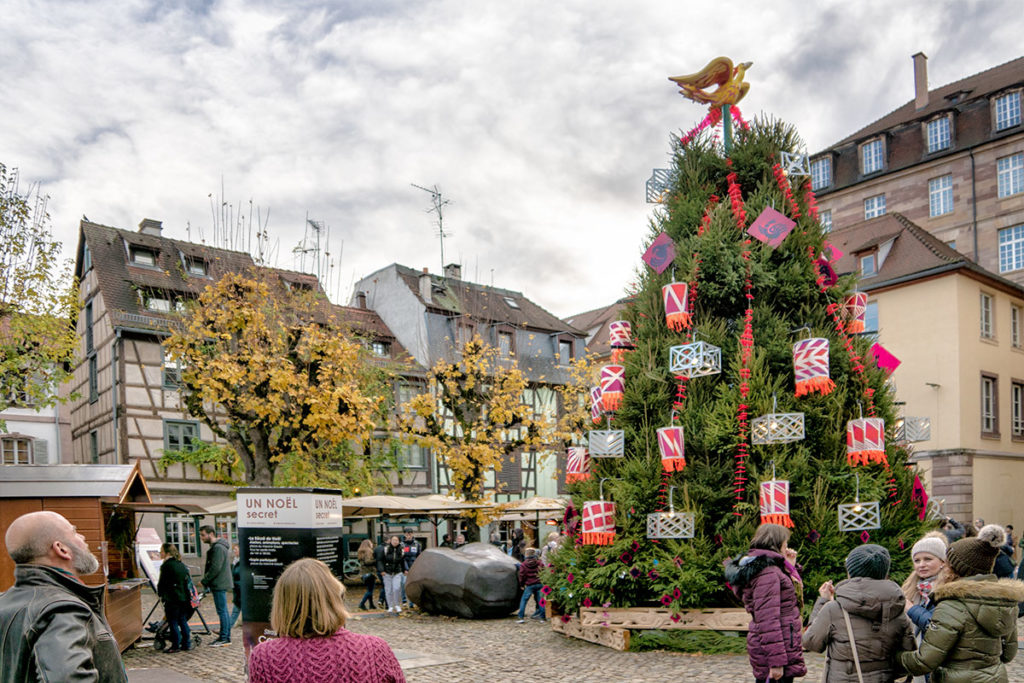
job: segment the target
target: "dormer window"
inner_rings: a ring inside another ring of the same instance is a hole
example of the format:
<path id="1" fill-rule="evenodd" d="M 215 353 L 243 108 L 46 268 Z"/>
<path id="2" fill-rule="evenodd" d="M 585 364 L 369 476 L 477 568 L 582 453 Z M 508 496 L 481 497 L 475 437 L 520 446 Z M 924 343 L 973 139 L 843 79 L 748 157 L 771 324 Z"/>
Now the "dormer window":
<path id="1" fill-rule="evenodd" d="M 866 175 L 883 170 L 883 161 L 884 157 L 883 142 L 881 138 L 877 138 L 865 143 L 861 147 L 861 170 L 862 174 Z"/>
<path id="2" fill-rule="evenodd" d="M 948 148 L 951 144 L 950 119 L 948 115 L 946 115 L 928 122 L 926 126 L 927 134 L 927 148 L 929 154 L 937 152 Z"/>
<path id="3" fill-rule="evenodd" d="M 519 309 L 520 307 L 514 298 L 505 296 L 504 300 L 508 306 L 515 309 Z"/>
<path id="4" fill-rule="evenodd" d="M 87 273 L 92 267 L 91 251 L 89 248 L 88 243 L 83 244 L 82 265 L 82 274 Z"/>
<path id="5" fill-rule="evenodd" d="M 877 274 L 877 253 L 872 253 L 860 257 L 860 268 L 862 277 L 869 277 Z"/>
<path id="6" fill-rule="evenodd" d="M 140 290 L 138 293 L 141 305 L 147 310 L 160 313 L 183 312 L 185 308 L 184 301 L 177 297 L 172 296 L 170 293 L 159 290 Z"/>
<path id="7" fill-rule="evenodd" d="M 1020 91 L 1009 93 L 995 99 L 995 129 L 999 131 L 1021 124 L 1021 107 L 1020 103 L 1021 95 Z"/>
<path id="8" fill-rule="evenodd" d="M 157 263 L 157 253 L 155 250 L 139 246 L 133 245 L 129 248 L 131 264 L 151 267 L 155 267 Z"/>
<path id="9" fill-rule="evenodd" d="M 191 256 L 185 258 L 187 273 L 192 276 L 204 277 L 208 275 L 207 264 L 204 260 L 198 257 Z"/>
<path id="10" fill-rule="evenodd" d="M 386 341 L 373 341 L 371 344 L 371 350 L 374 356 L 384 358 L 389 357 L 390 353 L 390 344 Z"/>
<path id="11" fill-rule="evenodd" d="M 312 291 L 312 287 L 310 284 L 303 282 L 295 282 L 287 280 L 283 280 L 284 285 L 287 290 L 293 292 L 305 292 Z"/>
<path id="12" fill-rule="evenodd" d="M 832 185 L 832 167 L 831 158 L 826 156 L 815 160 L 811 162 L 811 178 L 812 190 L 818 190 Z"/>

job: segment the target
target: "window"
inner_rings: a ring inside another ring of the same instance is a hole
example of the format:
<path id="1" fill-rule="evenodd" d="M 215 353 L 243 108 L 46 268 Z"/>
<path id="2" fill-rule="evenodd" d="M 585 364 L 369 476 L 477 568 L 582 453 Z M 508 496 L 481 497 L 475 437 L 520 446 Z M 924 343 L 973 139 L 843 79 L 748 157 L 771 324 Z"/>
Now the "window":
<path id="1" fill-rule="evenodd" d="M 865 220 L 886 214 L 886 198 L 885 194 L 880 194 L 868 198 L 864 200 L 864 214 Z"/>
<path id="2" fill-rule="evenodd" d="M 514 298 L 505 296 L 507 297 L 503 297 L 507 305 L 515 309 L 519 309 L 520 307 Z"/>
<path id="3" fill-rule="evenodd" d="M 399 451 L 399 455 L 398 466 L 403 469 L 426 469 L 428 460 L 427 459 L 428 449 L 416 444 L 402 444 Z"/>
<path id="4" fill-rule="evenodd" d="M 832 166 L 830 157 L 824 157 L 814 160 L 811 164 L 811 182 L 812 190 L 816 190 L 827 187 L 832 184 Z"/>
<path id="5" fill-rule="evenodd" d="M 1011 304 L 1011 343 L 1014 348 L 1021 348 L 1022 343 L 1021 334 L 1022 313 L 1024 313 L 1024 309 L 1020 306 Z"/>
<path id="6" fill-rule="evenodd" d="M 981 428 L 982 436 L 998 437 L 998 409 L 997 376 L 983 373 L 981 379 Z"/>
<path id="7" fill-rule="evenodd" d="M 207 273 L 207 265 L 205 261 L 197 257 L 186 257 L 186 269 L 189 275 L 206 277 Z"/>
<path id="8" fill-rule="evenodd" d="M 140 294 L 144 305 L 147 310 L 158 312 L 170 312 L 172 309 L 172 301 L 161 294 L 150 293 L 144 294 Z"/>
<path id="9" fill-rule="evenodd" d="M 473 339 L 474 335 L 474 327 L 471 323 L 459 322 L 456 329 L 456 343 L 458 348 L 462 348 L 467 343 Z"/>
<path id="10" fill-rule="evenodd" d="M 95 403 L 98 399 L 98 374 L 97 357 L 95 353 L 88 358 L 88 378 L 89 400 L 90 403 Z"/>
<path id="11" fill-rule="evenodd" d="M 381 357 L 388 357 L 390 354 L 390 344 L 385 341 L 373 341 L 371 345 L 371 350 L 374 356 Z"/>
<path id="12" fill-rule="evenodd" d="M 1006 272 L 1024 268 L 1024 224 L 998 230 L 999 264 L 1000 272 Z"/>
<path id="13" fill-rule="evenodd" d="M 98 430 L 91 430 L 89 433 L 89 460 L 91 464 L 99 464 Z"/>
<path id="14" fill-rule="evenodd" d="M 137 246 L 130 246 L 130 259 L 133 264 L 154 267 L 156 266 L 157 256 L 157 252 L 151 249 Z"/>
<path id="15" fill-rule="evenodd" d="M 573 349 L 574 345 L 572 341 L 566 340 L 559 340 L 559 365 L 569 365 L 573 359 Z"/>
<path id="16" fill-rule="evenodd" d="M 196 449 L 197 445 L 193 440 L 199 441 L 199 427 L 198 422 L 164 420 L 164 447 L 166 451 L 192 451 Z"/>
<path id="17" fill-rule="evenodd" d="M 982 338 L 990 339 L 994 338 L 993 314 L 993 300 L 991 295 L 982 292 L 980 295 L 980 334 Z"/>
<path id="18" fill-rule="evenodd" d="M 864 334 L 877 334 L 879 329 L 878 306 L 876 301 L 869 301 L 866 306 L 865 319 L 864 321 L 865 325 Z"/>
<path id="19" fill-rule="evenodd" d="M 505 360 L 510 359 L 513 353 L 513 336 L 511 332 L 499 331 L 498 334 L 498 346 L 500 359 Z"/>
<path id="20" fill-rule="evenodd" d="M 0 439 L 0 462 L 5 465 L 10 464 L 18 465 L 31 464 L 31 440 L 25 438 L 9 437 Z"/>
<path id="21" fill-rule="evenodd" d="M 946 242 L 946 245 L 950 248 L 954 250 L 956 250 L 957 246 L 957 242 L 955 239 Z"/>
<path id="22" fill-rule="evenodd" d="M 1024 191 L 1024 152 L 997 159 L 997 176 L 998 196 L 1002 198 Z"/>
<path id="23" fill-rule="evenodd" d="M 819 220 L 825 233 L 831 232 L 833 228 L 832 221 L 832 210 L 828 209 L 829 210 L 823 210 L 819 212 Z"/>
<path id="24" fill-rule="evenodd" d="M 83 245 L 82 266 L 82 271 L 83 275 L 89 271 L 92 267 L 91 256 L 91 252 L 87 243 Z"/>
<path id="25" fill-rule="evenodd" d="M 862 145 L 861 150 L 862 170 L 862 174 L 866 175 L 872 173 L 882 170 L 883 166 L 883 144 L 881 139 L 876 139 Z"/>
<path id="26" fill-rule="evenodd" d="M 876 254 L 869 254 L 871 255 L 864 256 L 860 258 L 861 275 L 864 277 L 872 276 L 877 273 Z"/>
<path id="27" fill-rule="evenodd" d="M 88 354 L 94 352 L 93 319 L 93 307 L 92 300 L 86 304 L 84 309 L 85 329 L 86 353 Z"/>
<path id="28" fill-rule="evenodd" d="M 165 541 L 176 546 L 182 555 L 197 555 L 196 523 L 194 518 L 184 515 L 165 515 Z"/>
<path id="29" fill-rule="evenodd" d="M 933 153 L 948 148 L 951 142 L 950 129 L 950 121 L 948 116 L 944 116 L 927 123 L 927 148 L 929 153 Z"/>
<path id="30" fill-rule="evenodd" d="M 1011 438 L 1019 440 L 1024 439 L 1024 383 L 1015 380 L 1011 385 Z"/>
<path id="31" fill-rule="evenodd" d="M 182 364 L 178 361 L 172 359 L 168 354 L 167 349 L 162 349 L 163 356 L 162 369 L 162 385 L 164 389 L 178 389 L 181 385 L 181 378 Z"/>
<path id="32" fill-rule="evenodd" d="M 952 174 L 939 177 L 929 180 L 929 202 L 930 216 L 933 217 L 953 212 L 953 185 Z"/>
<path id="33" fill-rule="evenodd" d="M 1015 92 L 996 98 L 995 102 L 996 124 L 996 131 L 1001 130 L 1021 124 L 1020 92 Z"/>
<path id="34" fill-rule="evenodd" d="M 214 526 L 218 538 L 226 538 L 233 545 L 238 542 L 237 521 L 237 517 L 225 517 L 215 516 Z"/>

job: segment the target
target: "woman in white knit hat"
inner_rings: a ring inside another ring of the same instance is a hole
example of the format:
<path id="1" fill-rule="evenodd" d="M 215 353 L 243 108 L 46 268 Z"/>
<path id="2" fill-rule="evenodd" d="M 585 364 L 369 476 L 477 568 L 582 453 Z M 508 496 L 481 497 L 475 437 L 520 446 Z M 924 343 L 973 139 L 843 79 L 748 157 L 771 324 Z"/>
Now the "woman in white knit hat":
<path id="1" fill-rule="evenodd" d="M 935 604 L 931 597 L 931 592 L 938 582 L 940 572 L 945 565 L 948 546 L 946 534 L 939 532 L 929 532 L 913 545 L 911 552 L 914 569 L 903 584 L 902 589 L 906 599 L 906 613 L 915 626 L 915 638 L 919 646 L 923 633 L 931 620 Z M 923 683 L 927 680 L 926 676 L 914 677 L 915 683 Z"/>

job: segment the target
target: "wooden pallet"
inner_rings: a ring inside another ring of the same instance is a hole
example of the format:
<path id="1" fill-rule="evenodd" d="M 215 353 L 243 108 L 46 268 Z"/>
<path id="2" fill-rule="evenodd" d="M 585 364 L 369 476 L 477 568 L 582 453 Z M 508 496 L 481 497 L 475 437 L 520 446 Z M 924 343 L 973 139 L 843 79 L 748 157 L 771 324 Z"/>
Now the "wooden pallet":
<path id="1" fill-rule="evenodd" d="M 619 650 L 628 650 L 630 638 L 630 629 L 647 630 L 695 630 L 748 631 L 750 618 L 744 609 L 701 609 L 673 611 L 662 608 L 581 608 L 578 615 L 570 615 L 567 621 L 549 604 L 548 609 L 549 619 L 555 632 Z M 678 616 L 677 621 L 671 618 L 673 614 Z"/>
<path id="2" fill-rule="evenodd" d="M 629 629 L 605 627 L 598 625 L 583 625 L 578 617 L 570 616 L 567 621 L 563 621 L 563 616 L 550 617 L 553 631 L 565 635 L 622 651 L 628 650 L 630 637 Z"/>

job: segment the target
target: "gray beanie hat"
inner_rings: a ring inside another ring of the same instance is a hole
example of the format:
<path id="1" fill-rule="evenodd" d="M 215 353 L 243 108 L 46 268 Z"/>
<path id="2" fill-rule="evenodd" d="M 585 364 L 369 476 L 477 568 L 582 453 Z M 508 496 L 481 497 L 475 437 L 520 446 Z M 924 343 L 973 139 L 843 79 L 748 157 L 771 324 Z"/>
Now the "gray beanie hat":
<path id="1" fill-rule="evenodd" d="M 911 553 L 912 560 L 918 553 L 925 552 L 943 561 L 946 561 L 947 549 L 947 545 L 946 541 L 934 536 L 925 536 L 919 540 L 913 545 Z"/>
<path id="2" fill-rule="evenodd" d="M 873 544 L 865 544 L 855 548 L 846 556 L 845 566 L 850 577 L 864 577 L 874 579 L 884 579 L 888 576 L 891 563 L 890 555 L 887 549 L 879 545 Z"/>

